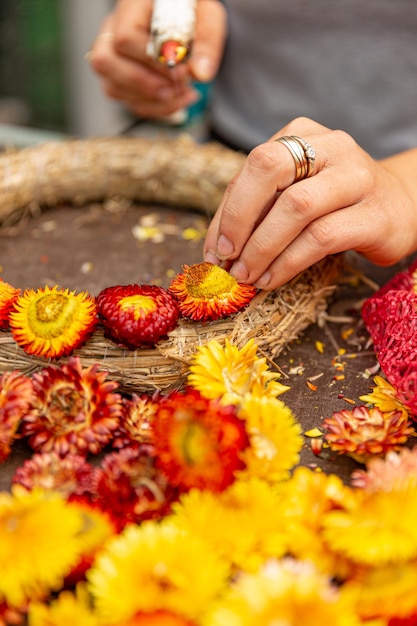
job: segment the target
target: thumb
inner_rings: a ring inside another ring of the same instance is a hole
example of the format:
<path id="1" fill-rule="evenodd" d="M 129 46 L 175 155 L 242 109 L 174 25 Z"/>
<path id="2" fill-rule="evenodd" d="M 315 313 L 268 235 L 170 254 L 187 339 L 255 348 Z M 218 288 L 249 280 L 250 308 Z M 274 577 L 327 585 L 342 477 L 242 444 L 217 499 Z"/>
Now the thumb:
<path id="1" fill-rule="evenodd" d="M 193 44 L 192 54 L 189 61 L 189 69 L 194 79 L 200 82 L 210 82 L 216 75 L 220 64 L 223 53 L 227 31 L 227 16 L 225 6 L 218 0 L 199 0 L 197 4 L 195 38 Z"/>

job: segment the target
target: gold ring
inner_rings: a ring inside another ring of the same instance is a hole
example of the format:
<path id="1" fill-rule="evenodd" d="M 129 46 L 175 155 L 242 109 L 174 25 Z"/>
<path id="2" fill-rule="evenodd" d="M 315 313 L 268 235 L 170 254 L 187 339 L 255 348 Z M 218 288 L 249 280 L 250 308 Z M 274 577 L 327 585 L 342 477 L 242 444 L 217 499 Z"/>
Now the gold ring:
<path id="1" fill-rule="evenodd" d="M 297 182 L 312 175 L 313 170 L 316 157 L 316 153 L 313 147 L 304 140 L 297 136 L 283 136 L 274 140 L 285 145 L 290 152 L 294 160 L 296 171 L 294 182 Z"/>

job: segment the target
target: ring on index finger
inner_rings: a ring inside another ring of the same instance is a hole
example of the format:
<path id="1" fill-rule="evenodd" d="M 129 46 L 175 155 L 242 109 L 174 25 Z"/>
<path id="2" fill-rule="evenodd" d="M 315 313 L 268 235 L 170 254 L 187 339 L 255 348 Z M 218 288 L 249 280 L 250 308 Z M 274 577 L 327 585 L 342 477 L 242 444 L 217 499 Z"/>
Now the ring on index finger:
<path id="1" fill-rule="evenodd" d="M 313 147 L 308 142 L 297 136 L 283 136 L 275 139 L 275 141 L 283 144 L 290 152 L 294 160 L 296 171 L 294 182 L 297 182 L 312 175 L 316 157 L 316 153 Z"/>

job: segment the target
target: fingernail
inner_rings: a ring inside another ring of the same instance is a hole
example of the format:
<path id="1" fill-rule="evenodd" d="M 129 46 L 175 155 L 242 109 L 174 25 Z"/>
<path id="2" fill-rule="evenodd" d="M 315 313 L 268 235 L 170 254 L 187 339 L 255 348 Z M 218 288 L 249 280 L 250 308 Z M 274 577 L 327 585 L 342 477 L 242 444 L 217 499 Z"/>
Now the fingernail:
<path id="1" fill-rule="evenodd" d="M 233 251 L 233 244 L 225 236 L 221 234 L 218 239 L 217 243 L 217 247 L 216 254 L 219 259 L 223 260 L 229 258 Z"/>
<path id="2" fill-rule="evenodd" d="M 202 82 L 208 82 L 212 80 L 214 76 L 214 66 L 211 59 L 208 57 L 203 56 L 194 58 L 194 73 L 196 79 Z"/>
<path id="3" fill-rule="evenodd" d="M 220 265 L 221 262 L 220 261 L 216 255 L 210 251 L 207 251 L 204 256 L 204 261 L 207 262 L 211 263 L 215 265 Z"/>
<path id="4" fill-rule="evenodd" d="M 249 277 L 249 273 L 246 267 L 241 261 L 237 261 L 237 262 L 233 264 L 230 270 L 230 274 L 239 282 L 243 282 L 247 281 Z"/>
<path id="5" fill-rule="evenodd" d="M 261 276 L 255 284 L 255 286 L 259 289 L 266 289 L 271 280 L 271 273 L 268 271 Z"/>

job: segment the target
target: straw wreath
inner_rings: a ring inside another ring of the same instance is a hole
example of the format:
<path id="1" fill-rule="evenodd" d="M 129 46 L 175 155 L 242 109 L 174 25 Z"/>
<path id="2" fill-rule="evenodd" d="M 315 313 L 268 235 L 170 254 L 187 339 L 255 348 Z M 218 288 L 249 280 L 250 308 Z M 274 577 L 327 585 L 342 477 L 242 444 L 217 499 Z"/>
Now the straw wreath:
<path id="1" fill-rule="evenodd" d="M 19 150 L 9 150 L 0 155 L 0 226 L 4 228 L 19 219 L 34 206 L 45 208 L 62 204 L 84 205 L 113 198 L 123 198 L 138 203 L 156 203 L 214 213 L 228 183 L 243 164 L 244 155 L 214 143 L 198 144 L 185 135 L 180 137 L 135 138 L 131 137 L 80 139 L 49 143 Z M 197 347 L 215 338 L 222 344 L 226 339 L 240 348 L 253 337 L 262 353 L 274 360 L 287 344 L 298 337 L 307 326 L 316 321 L 318 314 L 326 308 L 328 300 L 334 291 L 342 264 L 341 256 L 331 256 L 310 268 L 282 287 L 270 292 L 260 291 L 245 309 L 225 319 L 202 323 L 181 319 L 176 329 L 152 348 L 128 350 L 107 339 L 100 327 L 82 347 L 74 351 L 86 366 L 97 362 L 126 391 L 170 390 L 181 386 L 185 378 L 190 360 Z M 15 369 L 29 374 L 45 366 L 45 359 L 30 355 L 17 345 L 9 331 L 3 329 L 0 333 L 0 374 Z"/>

